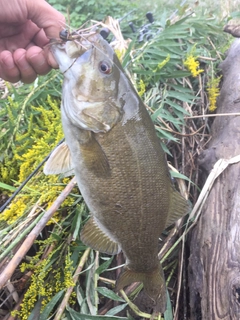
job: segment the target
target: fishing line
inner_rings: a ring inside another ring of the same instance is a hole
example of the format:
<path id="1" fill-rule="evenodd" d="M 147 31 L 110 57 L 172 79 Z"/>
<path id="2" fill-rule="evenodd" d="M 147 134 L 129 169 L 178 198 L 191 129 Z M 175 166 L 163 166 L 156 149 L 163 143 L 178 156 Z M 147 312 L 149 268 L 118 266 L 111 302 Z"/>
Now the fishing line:
<path id="1" fill-rule="evenodd" d="M 6 208 L 14 199 L 18 194 L 24 187 L 40 169 L 43 165 L 49 158 L 52 153 L 64 140 L 63 138 L 57 145 L 44 159 L 37 167 L 25 180 L 15 191 L 12 195 L 0 208 L 0 213 L 4 211 Z M 82 34 L 78 33 L 81 29 L 76 29 L 78 30 L 74 31 L 70 34 L 70 39 L 67 34 L 65 39 L 60 39 L 64 42 L 69 41 L 75 41 L 79 44 L 84 48 L 84 47 L 81 43 L 81 41 L 78 41 L 78 38 L 90 42 L 92 46 L 107 58 L 118 70 L 118 71 L 122 72 L 122 71 L 118 66 L 109 56 L 90 41 L 86 38 L 87 34 Z M 99 25 L 106 27 L 106 25 L 100 22 L 99 23 L 92 26 L 88 28 L 83 29 L 85 32 L 94 28 L 95 28 Z M 77 59 L 75 59 L 71 65 L 69 67 L 64 73 L 73 66 Z M 132 85 L 132 84 L 129 78 L 124 74 L 130 84 Z M 96 31 L 92 31 L 96 34 L 102 35 Z M 49 44 L 46 46 L 50 46 L 54 43 L 53 42 Z M 95 34 L 93 33 L 90 33 L 89 36 L 91 36 Z M 82 27 L 87 23 L 88 22 L 84 23 Z M 106 41 L 103 37 L 101 38 Z M 112 47 L 113 51 L 115 50 Z M 109 45 L 111 46 L 111 42 Z"/>
<path id="2" fill-rule="evenodd" d="M 77 29 L 77 30 L 73 32 L 73 36 L 69 35 L 68 35 L 67 39 L 61 39 L 63 42 L 72 41 L 76 42 L 78 44 L 84 49 L 86 49 L 81 43 L 81 38 L 85 41 L 89 42 L 92 46 L 111 62 L 113 66 L 115 66 L 118 70 L 119 72 L 123 72 L 124 75 L 126 79 L 129 83 L 130 85 L 134 85 L 133 84 L 129 78 L 125 73 L 125 70 L 118 67 L 118 66 L 113 60 L 113 59 L 108 56 L 105 52 L 100 49 L 92 42 L 87 38 L 84 36 L 90 36 L 94 35 L 94 33 L 86 34 L 79 34 L 81 33 L 75 34 L 81 30 L 79 29 Z M 98 23 L 93 26 L 82 30 L 86 31 L 97 27 L 99 25 L 104 26 L 102 27 L 106 27 L 108 26 L 101 22 Z M 77 57 L 72 63 L 63 73 L 63 74 L 69 70 L 75 63 L 77 59 Z M 98 34 L 106 41 L 97 30 L 95 31 L 94 31 L 96 35 Z M 109 43 L 115 55 L 116 55 L 112 46 L 111 45 L 111 43 Z M 91 49 L 87 49 L 83 54 L 88 50 L 90 50 Z M 114 33 L 111 31 L 110 29 L 111 33 Z"/>

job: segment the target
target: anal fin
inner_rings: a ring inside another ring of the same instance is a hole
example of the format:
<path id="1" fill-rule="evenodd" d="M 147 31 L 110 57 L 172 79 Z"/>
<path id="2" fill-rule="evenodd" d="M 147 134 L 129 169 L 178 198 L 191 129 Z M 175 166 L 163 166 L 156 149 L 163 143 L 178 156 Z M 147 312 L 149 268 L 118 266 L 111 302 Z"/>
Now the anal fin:
<path id="1" fill-rule="evenodd" d="M 100 228 L 94 220 L 93 218 L 90 218 L 85 225 L 82 231 L 80 236 L 83 243 L 95 250 L 111 255 L 113 255 L 119 253 L 121 249 L 119 248 L 118 244 L 109 238 Z"/>

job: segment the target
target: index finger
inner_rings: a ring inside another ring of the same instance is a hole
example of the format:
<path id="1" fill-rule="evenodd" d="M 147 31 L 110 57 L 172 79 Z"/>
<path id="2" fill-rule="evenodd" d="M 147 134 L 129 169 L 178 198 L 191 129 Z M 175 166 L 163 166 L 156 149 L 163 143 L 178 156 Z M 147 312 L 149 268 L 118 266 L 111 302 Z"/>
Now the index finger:
<path id="1" fill-rule="evenodd" d="M 51 38 L 55 38 L 59 37 L 59 33 L 62 29 L 65 24 L 65 20 L 64 16 L 50 5 L 44 0 L 32 1 L 33 0 L 28 0 L 26 1 L 28 13 L 28 18 L 32 20 L 39 28 L 43 28 L 47 37 L 50 39 Z"/>

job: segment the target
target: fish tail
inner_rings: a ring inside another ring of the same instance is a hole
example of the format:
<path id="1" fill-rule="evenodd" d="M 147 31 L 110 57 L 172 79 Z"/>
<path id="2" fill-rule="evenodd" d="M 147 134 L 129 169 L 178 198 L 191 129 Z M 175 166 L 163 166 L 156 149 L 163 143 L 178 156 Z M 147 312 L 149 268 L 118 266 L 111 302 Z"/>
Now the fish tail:
<path id="1" fill-rule="evenodd" d="M 134 282 L 142 282 L 145 290 L 148 295 L 154 302 L 154 310 L 158 312 L 165 312 L 166 308 L 167 301 L 166 288 L 164 276 L 162 268 L 159 262 L 159 266 L 151 272 L 137 272 L 126 267 L 125 268 L 118 278 L 116 284 L 116 291 L 122 290 L 125 286 L 129 285 Z"/>

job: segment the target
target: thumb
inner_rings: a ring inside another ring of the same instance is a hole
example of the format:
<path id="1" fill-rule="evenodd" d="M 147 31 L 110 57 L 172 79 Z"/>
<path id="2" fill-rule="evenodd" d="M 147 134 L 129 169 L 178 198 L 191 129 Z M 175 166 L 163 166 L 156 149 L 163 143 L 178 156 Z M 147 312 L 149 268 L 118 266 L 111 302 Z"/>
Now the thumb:
<path id="1" fill-rule="evenodd" d="M 34 1 L 30 0 L 26 0 L 27 9 L 28 13 L 28 19 L 32 20 L 38 27 L 44 29 L 46 36 L 50 39 L 59 37 L 59 33 L 63 28 L 65 25 L 65 20 L 64 16 L 50 5 L 44 0 L 40 0 Z"/>

